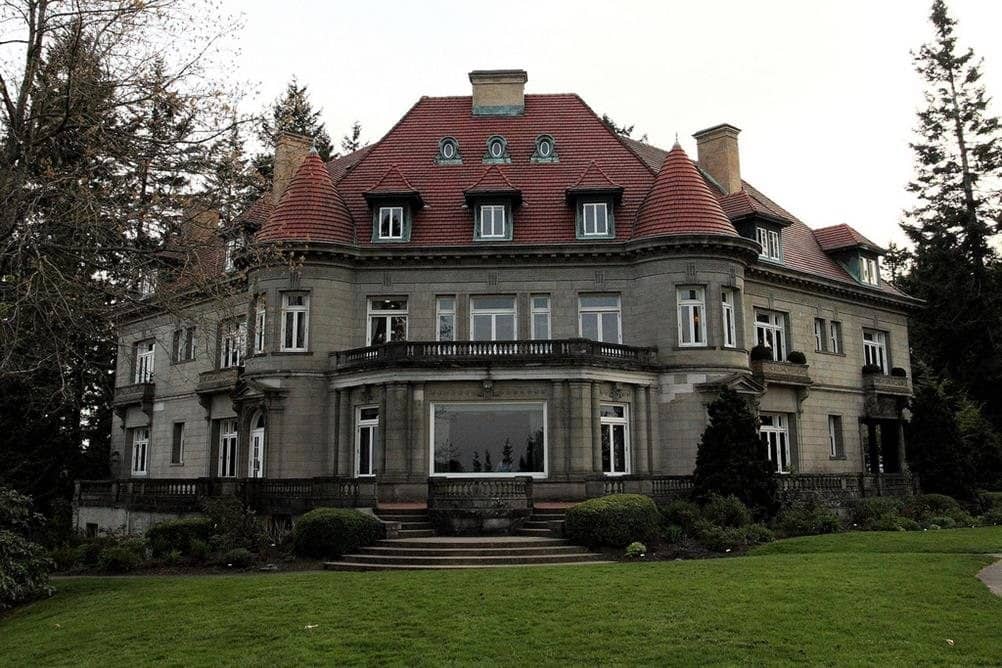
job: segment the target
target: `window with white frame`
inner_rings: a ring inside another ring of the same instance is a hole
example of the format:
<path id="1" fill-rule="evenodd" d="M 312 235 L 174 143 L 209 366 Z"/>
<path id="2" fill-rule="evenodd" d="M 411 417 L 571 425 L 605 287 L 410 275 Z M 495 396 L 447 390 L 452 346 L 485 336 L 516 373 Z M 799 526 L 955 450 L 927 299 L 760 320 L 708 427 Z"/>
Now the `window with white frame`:
<path id="1" fill-rule="evenodd" d="M 242 319 L 232 319 L 222 322 L 220 336 L 220 360 L 219 365 L 222 369 L 242 366 L 246 344 L 246 321 Z"/>
<path id="2" fill-rule="evenodd" d="M 863 329 L 864 361 L 865 365 L 879 368 L 882 373 L 886 374 L 888 369 L 886 342 L 886 333 L 882 331 L 870 329 Z"/>
<path id="3" fill-rule="evenodd" d="M 583 338 L 602 342 L 618 344 L 622 342 L 621 319 L 621 301 L 619 295 L 609 295 L 598 294 L 594 295 L 580 295 L 579 300 L 579 335 Z"/>
<path id="4" fill-rule="evenodd" d="M 782 260 L 781 234 L 777 231 L 762 227 L 756 227 L 756 239 L 762 248 L 760 256 L 771 260 L 778 261 Z"/>
<path id="5" fill-rule="evenodd" d="M 228 274 L 236 269 L 235 261 L 236 256 L 243 247 L 243 242 L 242 238 L 237 237 L 228 239 L 224 242 L 224 271 Z"/>
<path id="6" fill-rule="evenodd" d="M 157 284 L 157 271 L 153 268 L 142 268 L 139 272 L 139 276 L 137 284 L 137 290 L 141 298 L 147 298 L 152 296 L 156 290 Z"/>
<path id="7" fill-rule="evenodd" d="M 470 339 L 474 341 L 512 341 L 516 339 L 517 325 L 516 301 L 514 296 L 476 296 L 471 298 L 470 321 Z"/>
<path id="8" fill-rule="evenodd" d="M 436 341 L 450 342 L 456 340 L 456 296 L 439 296 L 436 301 L 437 317 L 437 322 Z"/>
<path id="9" fill-rule="evenodd" d="M 373 346 L 398 341 L 406 340 L 408 332 L 408 307 L 406 298 L 370 298 L 368 302 L 368 328 L 367 337 L 368 345 Z"/>
<path id="10" fill-rule="evenodd" d="M 778 473 L 789 473 L 791 469 L 791 458 L 788 416 L 783 414 L 761 414 L 760 419 L 760 437 L 763 444 L 766 448 L 768 458 Z"/>
<path id="11" fill-rule="evenodd" d="M 815 318 L 814 323 L 815 350 L 818 352 L 824 352 L 826 349 L 827 337 L 825 320 L 821 318 Z"/>
<path id="12" fill-rule="evenodd" d="M 830 457 L 834 459 L 844 458 L 845 454 L 843 438 L 842 423 L 842 417 L 839 415 L 828 415 L 828 432 L 830 453 Z"/>
<path id="13" fill-rule="evenodd" d="M 841 323 L 837 321 L 831 321 L 829 324 L 829 353 L 841 354 L 842 350 L 842 332 Z"/>
<path id="14" fill-rule="evenodd" d="M 401 240 L 403 237 L 404 221 L 404 209 L 400 206 L 379 207 L 378 218 L 378 239 L 383 240 Z"/>
<path id="15" fill-rule="evenodd" d="M 194 360 L 196 348 L 196 328 L 192 326 L 178 328 L 174 331 L 172 345 L 172 358 L 174 363 L 180 363 Z"/>
<path id="16" fill-rule="evenodd" d="M 873 257 L 860 256 L 860 277 L 862 282 L 871 285 L 879 285 L 879 276 L 878 261 Z"/>
<path id="17" fill-rule="evenodd" d="M 136 354 L 134 370 L 134 382 L 137 384 L 151 382 L 155 371 L 155 349 L 156 345 L 154 340 L 149 340 L 140 342 L 136 344 Z"/>
<path id="18" fill-rule="evenodd" d="M 606 202 L 584 202 L 582 205 L 582 228 L 583 236 L 587 237 L 592 236 L 609 236 L 608 206 Z"/>
<path id="19" fill-rule="evenodd" d="M 685 347 L 706 346 L 705 299 L 705 290 L 701 287 L 682 287 L 677 289 L 678 321 L 678 339 L 679 345 Z"/>
<path id="20" fill-rule="evenodd" d="M 535 340 L 545 340 L 551 338 L 550 317 L 550 295 L 536 295 L 530 296 L 531 304 L 531 338 Z"/>
<path id="21" fill-rule="evenodd" d="M 362 477 L 375 475 L 375 469 L 376 453 L 380 445 L 379 420 L 379 407 L 358 407 L 356 426 L 355 471 L 355 477 Z"/>
<path id="22" fill-rule="evenodd" d="M 722 323 L 723 347 L 730 348 L 736 347 L 736 333 L 735 292 L 733 289 L 724 288 L 721 292 Z"/>
<path id="23" fill-rule="evenodd" d="M 307 351 L 308 344 L 309 295 L 304 293 L 283 293 L 282 298 L 282 315 L 281 350 L 293 352 Z"/>
<path id="24" fill-rule="evenodd" d="M 255 309 L 254 346 L 254 354 L 260 354 L 265 352 L 266 342 L 266 320 L 267 312 L 265 304 L 262 297 Z"/>
<path id="25" fill-rule="evenodd" d="M 625 475 L 630 473 L 630 448 L 627 409 L 625 405 L 602 404 L 600 410 L 601 445 L 603 473 L 607 475 Z"/>
<path id="26" fill-rule="evenodd" d="M 150 438 L 150 431 L 148 427 L 138 428 L 133 430 L 133 435 L 132 468 L 131 466 L 132 475 L 138 476 L 147 475 Z"/>
<path id="27" fill-rule="evenodd" d="M 173 427 L 171 457 L 171 465 L 179 465 L 183 464 L 185 440 L 185 422 L 174 422 Z"/>
<path id="28" fill-rule="evenodd" d="M 233 419 L 220 420 L 219 437 L 218 472 L 219 477 L 237 477 L 237 455 L 238 441 L 237 420 Z"/>
<path id="29" fill-rule="evenodd" d="M 784 361 L 786 356 L 786 321 L 785 314 L 772 311 L 756 311 L 755 320 L 756 341 L 758 345 L 765 346 L 771 350 L 773 361 Z"/>
<path id="30" fill-rule="evenodd" d="M 484 239 L 503 239 L 507 237 L 506 220 L 506 206 L 502 204 L 484 204 L 479 206 L 479 215 L 478 219 L 479 229 L 479 238 Z"/>

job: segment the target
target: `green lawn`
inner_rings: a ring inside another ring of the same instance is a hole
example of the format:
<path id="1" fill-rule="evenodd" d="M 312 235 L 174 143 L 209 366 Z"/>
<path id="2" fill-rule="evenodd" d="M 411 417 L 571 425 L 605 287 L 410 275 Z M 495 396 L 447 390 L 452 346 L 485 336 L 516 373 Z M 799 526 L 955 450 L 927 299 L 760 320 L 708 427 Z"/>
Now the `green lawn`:
<path id="1" fill-rule="evenodd" d="M 86 578 L 58 581 L 59 594 L 0 621 L 0 664 L 14 666 L 65 665 L 313 665 L 378 664 L 415 665 L 469 664 L 544 665 L 617 664 L 759 664 L 768 663 L 997 665 L 1002 659 L 1002 598 L 992 596 L 974 574 L 991 559 L 981 554 L 964 554 L 960 547 L 979 553 L 996 550 L 1002 542 L 1002 528 L 907 535 L 916 552 L 897 534 L 854 534 L 785 542 L 749 557 L 697 561 L 442 572 L 352 573 L 307 573 L 212 577 Z M 829 540 L 845 540 L 846 551 L 833 551 Z M 866 551 L 867 542 L 884 554 Z"/>
<path id="2" fill-rule="evenodd" d="M 958 529 L 903 532 L 856 532 L 795 538 L 779 541 L 757 548 L 753 554 L 832 553 L 846 552 L 859 553 L 981 553 L 1002 554 L 1002 526 Z"/>

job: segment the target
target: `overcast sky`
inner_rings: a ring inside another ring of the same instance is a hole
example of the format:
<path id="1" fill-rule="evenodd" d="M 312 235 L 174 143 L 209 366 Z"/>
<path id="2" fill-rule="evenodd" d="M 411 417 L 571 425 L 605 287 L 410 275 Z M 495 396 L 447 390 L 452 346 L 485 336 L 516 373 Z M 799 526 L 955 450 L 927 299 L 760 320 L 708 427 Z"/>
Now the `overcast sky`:
<path id="1" fill-rule="evenodd" d="M 897 223 L 910 200 L 904 188 L 912 173 L 911 135 L 923 88 L 908 53 L 932 36 L 928 0 L 777 0 L 694 2 L 571 1 L 435 2 L 224 0 L 230 11 L 243 14 L 245 22 L 235 76 L 253 82 L 247 110 L 259 108 L 280 94 L 292 74 L 308 85 L 335 141 L 358 119 L 368 142 L 380 138 L 422 95 L 468 95 L 470 69 L 521 68 L 528 70 L 527 93 L 577 92 L 596 112 L 636 126 L 635 137 L 646 132 L 651 143 L 668 148 L 677 132 L 684 147 L 695 158 L 694 131 L 725 121 L 740 127 L 741 175 L 813 227 L 849 222 L 879 243 L 903 239 Z M 998 0 L 949 0 L 962 45 L 971 46 L 983 60 L 988 92 L 1002 97 L 1002 3 Z"/>

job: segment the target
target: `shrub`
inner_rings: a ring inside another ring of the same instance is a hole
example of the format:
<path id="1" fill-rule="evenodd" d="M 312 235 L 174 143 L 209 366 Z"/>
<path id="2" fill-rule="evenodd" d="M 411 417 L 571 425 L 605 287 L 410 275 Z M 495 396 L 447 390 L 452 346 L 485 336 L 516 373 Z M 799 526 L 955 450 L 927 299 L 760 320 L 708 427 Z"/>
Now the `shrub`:
<path id="1" fill-rule="evenodd" d="M 335 558 L 376 541 L 384 535 L 383 525 L 375 518 L 355 510 L 331 508 L 317 508 L 305 514 L 295 523 L 293 532 L 294 550 L 300 556 L 314 558 Z"/>
<path id="2" fill-rule="evenodd" d="M 979 505 L 982 513 L 990 511 L 996 508 L 1002 508 L 1002 492 L 992 492 L 983 490 L 979 490 L 977 494 Z"/>
<path id="3" fill-rule="evenodd" d="M 634 494 L 617 494 L 589 500 L 571 507 L 566 513 L 564 529 L 566 537 L 574 542 L 593 547 L 603 545 L 613 547 L 622 548 L 635 541 L 647 542 L 656 537 L 659 517 L 657 508 L 652 500 L 647 496 Z"/>
<path id="4" fill-rule="evenodd" d="M 750 545 L 755 545 L 768 543 L 775 541 L 775 535 L 769 528 L 762 524 L 757 523 L 748 525 L 745 529 L 746 542 Z"/>
<path id="5" fill-rule="evenodd" d="M 662 526 L 661 537 L 663 542 L 670 545 L 680 545 L 686 542 L 687 531 L 680 526 L 676 525 Z"/>
<path id="6" fill-rule="evenodd" d="M 230 567 L 242 569 L 250 567 L 255 562 L 256 558 L 250 551 L 245 548 L 234 548 L 223 555 L 220 563 Z"/>
<path id="7" fill-rule="evenodd" d="M 157 557 L 162 557 L 175 550 L 186 556 L 191 555 L 191 545 L 193 540 L 208 541 L 212 530 L 212 523 L 209 518 L 199 517 L 192 517 L 164 521 L 150 528 L 146 535 L 153 555 Z"/>
<path id="8" fill-rule="evenodd" d="M 180 550 L 175 550 L 170 551 L 164 558 L 165 562 L 169 565 L 175 565 L 180 564 L 183 558 L 183 555 Z"/>
<path id="9" fill-rule="evenodd" d="M 931 517 L 928 521 L 929 529 L 934 527 L 942 529 L 948 529 L 956 527 L 956 523 L 954 519 L 948 516 L 942 516 L 938 517 Z"/>
<path id="10" fill-rule="evenodd" d="M 142 541 L 133 539 L 111 544 L 102 549 L 98 557 L 97 566 L 102 572 L 115 574 L 126 573 L 136 570 L 142 563 L 144 546 Z"/>
<path id="11" fill-rule="evenodd" d="M 1002 526 L 1002 506 L 995 506 L 995 507 L 981 515 L 979 519 L 980 524 L 984 526 Z"/>
<path id="12" fill-rule="evenodd" d="M 49 551 L 49 557 L 53 563 L 54 569 L 59 572 L 64 572 L 72 570 L 80 565 L 82 558 L 82 546 L 78 545 L 73 545 L 65 544 L 56 547 Z"/>
<path id="13" fill-rule="evenodd" d="M 197 539 L 193 539 L 189 545 L 189 557 L 195 561 L 201 563 L 207 562 L 211 553 L 211 549 L 209 543 L 205 541 Z"/>
<path id="14" fill-rule="evenodd" d="M 776 525 L 781 534 L 788 537 L 795 536 L 836 533 L 841 530 L 841 523 L 838 517 L 833 511 L 815 499 L 795 503 L 781 512 L 777 519 Z"/>
<path id="15" fill-rule="evenodd" d="M 762 344 L 758 344 L 751 349 L 750 354 L 750 361 L 771 361 L 773 357 L 772 349 Z"/>
<path id="16" fill-rule="evenodd" d="M 901 514 L 920 523 L 931 521 L 931 517 L 948 517 L 952 519 L 955 525 L 968 526 L 974 525 L 974 520 L 968 512 L 953 498 L 942 494 L 925 494 L 923 495 L 916 495 L 906 500 L 902 508 Z"/>
<path id="17" fill-rule="evenodd" d="M 47 557 L 43 548 L 27 538 L 28 530 L 41 522 L 41 516 L 31 511 L 30 498 L 4 487 L 0 487 L 0 612 L 18 605 L 53 593 L 48 578 L 52 563 Z"/>
<path id="18" fill-rule="evenodd" d="M 684 500 L 675 500 L 660 508 L 661 520 L 661 525 L 663 529 L 674 526 L 685 532 L 691 532 L 694 526 L 701 518 L 701 512 L 699 507 L 693 502 Z"/>
<path id="19" fill-rule="evenodd" d="M 883 369 L 879 366 L 874 364 L 865 364 L 862 368 L 862 372 L 864 375 L 879 374 L 883 373 Z"/>
<path id="20" fill-rule="evenodd" d="M 627 546 L 625 554 L 627 558 L 636 559 L 641 559 L 646 556 L 647 548 L 642 542 L 632 542 Z"/>
<path id="21" fill-rule="evenodd" d="M 267 536 L 261 521 L 254 511 L 233 496 L 209 499 L 204 502 L 203 509 L 211 524 L 210 546 L 217 552 L 225 552 L 240 547 L 256 551 L 267 541 Z"/>
<path id="22" fill-rule="evenodd" d="M 803 352 L 794 350 L 790 352 L 787 356 L 787 362 L 798 364 L 802 365 L 808 363 L 805 355 Z"/>
<path id="23" fill-rule="evenodd" d="M 704 521 L 696 526 L 696 538 L 706 549 L 716 552 L 729 552 L 744 546 L 746 542 L 746 533 L 744 528 L 717 526 Z"/>
<path id="24" fill-rule="evenodd" d="M 899 516 L 903 503 L 901 499 L 894 497 L 869 497 L 854 500 L 850 507 L 852 521 L 859 528 L 865 530 L 887 530 L 878 528 L 878 524 L 886 526 L 888 517 L 893 519 Z"/>
<path id="25" fill-rule="evenodd" d="M 719 495 L 711 495 L 701 510 L 701 515 L 704 520 L 716 526 L 740 528 L 746 526 L 752 522 L 752 516 L 747 507 L 734 495 L 724 497 Z"/>
<path id="26" fill-rule="evenodd" d="M 903 378 L 907 378 L 907 372 L 904 368 L 900 367 L 893 367 L 891 370 L 890 375 L 894 377 Z"/>

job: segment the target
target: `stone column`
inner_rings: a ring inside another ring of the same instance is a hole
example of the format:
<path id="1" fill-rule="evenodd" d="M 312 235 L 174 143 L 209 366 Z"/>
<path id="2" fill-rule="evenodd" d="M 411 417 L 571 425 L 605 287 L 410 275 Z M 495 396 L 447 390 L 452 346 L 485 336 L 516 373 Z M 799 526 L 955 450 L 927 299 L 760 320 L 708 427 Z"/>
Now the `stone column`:
<path id="1" fill-rule="evenodd" d="M 901 473 L 906 475 L 910 474 L 906 459 L 905 432 L 903 419 L 898 419 L 896 424 L 897 428 L 898 452 L 899 465 Z"/>
<path id="2" fill-rule="evenodd" d="M 552 381 L 551 386 L 550 399 L 548 411 L 548 449 L 546 466 L 549 478 L 566 478 L 569 468 L 567 441 L 569 435 L 567 427 L 569 417 L 564 386 L 561 381 Z"/>
<path id="3" fill-rule="evenodd" d="M 329 397 L 329 404 L 327 438 L 327 458 L 328 456 L 327 468 L 333 476 L 338 476 L 340 472 L 339 451 L 339 441 L 341 417 L 341 405 L 343 392 L 329 387 L 328 391 Z"/>
<path id="4" fill-rule="evenodd" d="M 352 389 L 346 388 L 339 391 L 338 412 L 339 416 L 338 423 L 336 448 L 339 474 L 345 476 L 352 476 L 354 472 L 354 448 L 352 402 Z"/>
<path id="5" fill-rule="evenodd" d="M 592 469 L 594 473 L 602 474 L 602 467 L 601 424 L 600 425 L 601 403 L 600 384 L 592 381 L 591 386 L 591 408 L 590 406 L 593 461 Z"/>
<path id="6" fill-rule="evenodd" d="M 659 435 L 659 419 L 658 386 L 654 385 L 644 389 L 647 398 L 649 439 L 648 443 L 648 455 L 649 469 L 652 474 L 664 473 L 667 462 L 662 460 L 662 446 Z"/>
<path id="7" fill-rule="evenodd" d="M 650 474 L 650 468 L 648 441 L 648 434 L 647 399 L 645 389 L 639 386 L 633 386 L 633 410 L 630 419 L 631 424 L 630 435 L 632 440 L 631 447 L 633 453 L 632 458 L 636 466 L 630 469 L 638 474 Z"/>
<path id="8" fill-rule="evenodd" d="M 424 400 L 425 383 L 413 383 L 411 387 L 411 439 L 408 445 L 410 449 L 410 464 L 408 472 L 411 478 L 420 479 L 427 478 L 429 474 L 428 454 L 430 450 L 427 406 Z"/>
<path id="9" fill-rule="evenodd" d="M 591 415 L 591 399 L 588 381 L 568 380 L 569 452 L 569 473 L 580 475 L 591 473 L 593 465 L 592 446 L 592 434 L 588 421 Z"/>
<path id="10" fill-rule="evenodd" d="M 383 443 L 385 455 L 383 473 L 394 478 L 405 476 L 407 472 L 407 446 L 408 432 L 407 409 L 407 383 L 391 383 L 386 385 L 385 412 L 385 419 L 381 421 L 384 436 Z"/>

